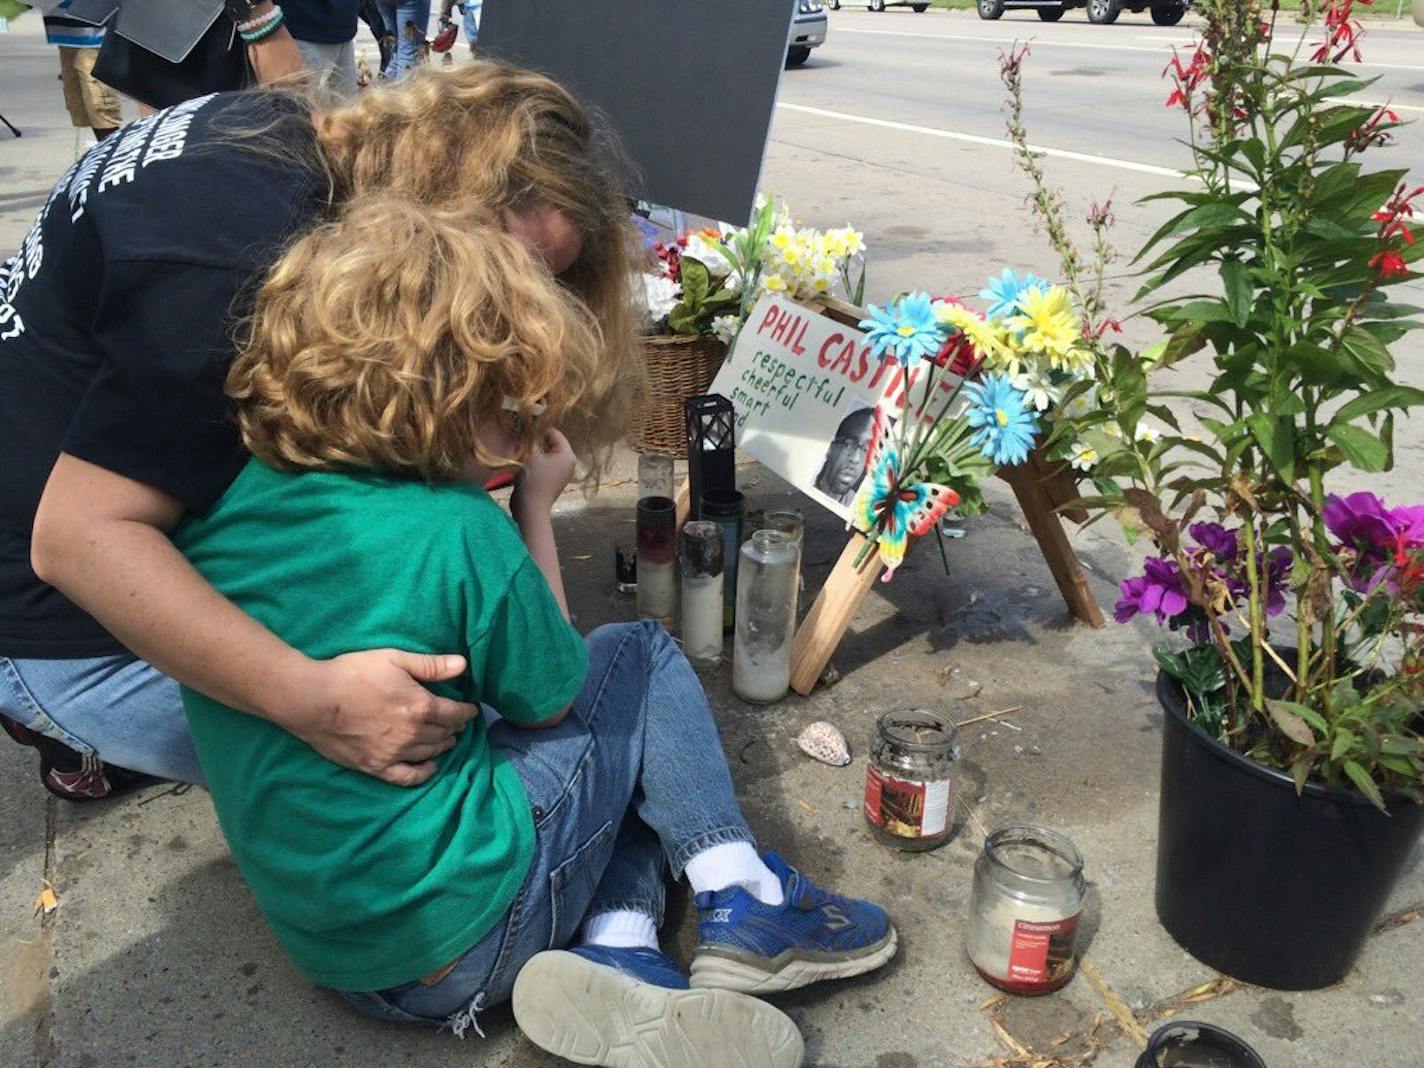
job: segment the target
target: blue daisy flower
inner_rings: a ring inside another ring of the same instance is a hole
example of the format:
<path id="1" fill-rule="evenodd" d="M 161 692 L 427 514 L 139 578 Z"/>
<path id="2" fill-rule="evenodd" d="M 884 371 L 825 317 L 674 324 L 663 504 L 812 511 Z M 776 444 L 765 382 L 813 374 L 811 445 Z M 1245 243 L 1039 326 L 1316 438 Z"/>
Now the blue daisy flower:
<path id="1" fill-rule="evenodd" d="M 861 321 L 860 327 L 866 331 L 872 354 L 883 360 L 887 356 L 893 356 L 905 367 L 913 367 L 919 360 L 931 358 L 938 353 L 944 341 L 944 329 L 935 315 L 930 297 L 925 292 L 907 294 L 895 304 L 882 309 L 868 304 L 869 319 Z"/>
<path id="2" fill-rule="evenodd" d="M 1049 282 L 1030 273 L 1021 278 L 1010 268 L 1005 268 L 1000 276 L 988 278 L 987 287 L 979 293 L 980 298 L 988 302 L 987 316 L 991 320 L 1005 319 L 1019 314 L 1021 297 L 1025 291 L 1031 288 L 1049 289 Z"/>
<path id="3" fill-rule="evenodd" d="M 1007 377 L 996 374 L 985 377 L 982 383 L 966 383 L 964 390 L 971 400 L 965 415 L 968 426 L 978 428 L 970 441 L 979 447 L 982 454 L 1000 466 L 1012 466 L 1025 461 L 1039 431 L 1038 416 L 1027 406 L 1024 394 L 1013 387 Z"/>

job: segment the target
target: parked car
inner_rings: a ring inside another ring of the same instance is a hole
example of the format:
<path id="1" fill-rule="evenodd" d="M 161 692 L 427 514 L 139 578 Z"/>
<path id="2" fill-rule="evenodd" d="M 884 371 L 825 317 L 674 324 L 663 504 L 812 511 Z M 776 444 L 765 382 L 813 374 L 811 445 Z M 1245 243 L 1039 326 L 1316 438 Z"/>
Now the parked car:
<path id="1" fill-rule="evenodd" d="M 1044 22 L 1057 22 L 1069 9 L 1086 8 L 1089 21 L 1098 24 L 1112 24 L 1124 10 L 1137 14 L 1149 10 L 1155 24 L 1170 27 L 1181 22 L 1191 4 L 1191 0 L 977 0 L 978 15 L 983 19 L 998 20 L 1006 10 L 1034 9 Z"/>
<path id="2" fill-rule="evenodd" d="M 929 3 L 916 0 L 856 0 L 857 4 L 862 4 L 872 11 L 883 11 L 888 7 L 909 7 L 917 13 L 925 11 L 930 7 Z M 842 0 L 828 0 L 827 6 L 832 10 L 839 10 L 842 6 Z"/>
<path id="3" fill-rule="evenodd" d="M 796 9 L 789 38 L 785 63 L 789 67 L 800 66 L 809 59 L 812 49 L 824 43 L 827 34 L 828 20 L 821 0 L 796 0 Z"/>

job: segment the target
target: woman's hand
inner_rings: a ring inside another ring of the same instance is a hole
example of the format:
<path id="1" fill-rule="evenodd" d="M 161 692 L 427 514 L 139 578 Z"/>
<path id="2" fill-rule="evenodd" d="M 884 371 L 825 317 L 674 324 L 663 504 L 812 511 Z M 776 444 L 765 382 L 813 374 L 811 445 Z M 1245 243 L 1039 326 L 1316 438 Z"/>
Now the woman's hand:
<path id="1" fill-rule="evenodd" d="M 577 462 L 571 446 L 566 437 L 558 430 L 550 430 L 544 440 L 527 459 L 516 479 L 511 509 L 517 521 L 525 516 L 549 515 L 554 504 L 573 478 Z"/>
<path id="2" fill-rule="evenodd" d="M 435 771 L 434 758 L 452 747 L 469 720 L 480 713 L 477 706 L 435 696 L 419 683 L 447 680 L 460 674 L 466 666 L 463 656 L 429 655 L 382 649 L 351 653 L 315 663 L 311 710 L 283 724 L 325 757 L 344 766 L 360 770 L 398 786 L 418 785 Z"/>

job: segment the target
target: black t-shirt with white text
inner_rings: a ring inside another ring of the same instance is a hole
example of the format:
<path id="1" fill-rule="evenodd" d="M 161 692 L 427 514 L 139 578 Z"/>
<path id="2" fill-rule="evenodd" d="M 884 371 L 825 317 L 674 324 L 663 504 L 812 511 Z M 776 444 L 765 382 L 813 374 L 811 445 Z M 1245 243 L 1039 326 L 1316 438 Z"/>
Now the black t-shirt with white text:
<path id="1" fill-rule="evenodd" d="M 89 151 L 58 181 L 16 254 L 0 265 L 0 409 L 4 462 L 0 464 L 0 656 L 15 658 L 76 658 L 123 652 L 123 646 L 87 613 L 37 578 L 30 566 L 30 536 L 38 500 L 59 453 L 64 452 L 161 490 L 200 514 L 219 498 L 246 460 L 222 385 L 234 354 L 233 325 L 247 311 L 255 285 L 294 237 L 316 221 L 327 187 L 302 160 L 311 157 L 312 128 L 285 98 L 271 93 L 217 93 L 194 99 L 125 126 Z"/>

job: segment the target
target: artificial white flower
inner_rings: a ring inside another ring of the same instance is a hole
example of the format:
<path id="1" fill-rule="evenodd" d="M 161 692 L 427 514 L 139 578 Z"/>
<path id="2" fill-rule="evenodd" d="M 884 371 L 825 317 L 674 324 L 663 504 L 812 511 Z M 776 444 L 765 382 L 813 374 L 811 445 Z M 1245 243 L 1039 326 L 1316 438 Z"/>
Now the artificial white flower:
<path id="1" fill-rule="evenodd" d="M 1146 442 L 1150 444 L 1156 444 L 1162 435 L 1159 429 L 1144 422 L 1140 422 L 1136 428 L 1135 435 L 1137 441 Z"/>
<path id="2" fill-rule="evenodd" d="M 714 318 L 711 324 L 711 331 L 714 336 L 725 344 L 730 344 L 737 333 L 740 320 L 738 316 L 732 315 L 722 315 Z"/>
<path id="3" fill-rule="evenodd" d="M 641 289 L 643 315 L 643 324 L 646 329 L 663 321 L 676 305 L 681 297 L 680 287 L 665 275 L 644 272 L 634 284 L 635 295 Z"/>
<path id="4" fill-rule="evenodd" d="M 1100 457 L 1096 449 L 1084 441 L 1078 441 L 1072 447 L 1070 453 L 1070 463 L 1073 468 L 1082 471 L 1090 471 L 1098 462 Z"/>
<path id="5" fill-rule="evenodd" d="M 1025 363 L 1022 372 L 1011 377 L 1011 385 L 1025 395 L 1025 405 L 1042 413 L 1057 404 L 1062 396 L 1062 389 L 1053 383 L 1049 373 L 1038 360 Z"/>
<path id="6" fill-rule="evenodd" d="M 1069 418 L 1081 418 L 1096 410 L 1099 406 L 1096 387 L 1079 394 L 1063 405 L 1062 413 Z"/>
<path id="7" fill-rule="evenodd" d="M 682 251 L 682 256 L 694 259 L 703 264 L 715 279 L 731 273 L 731 265 L 719 246 L 698 232 L 694 232 L 688 236 L 686 245 Z"/>
<path id="8" fill-rule="evenodd" d="M 1120 441 L 1123 437 L 1123 432 L 1120 425 L 1116 422 L 1110 421 L 1103 425 L 1102 429 L 1104 434 L 1111 439 Z"/>

